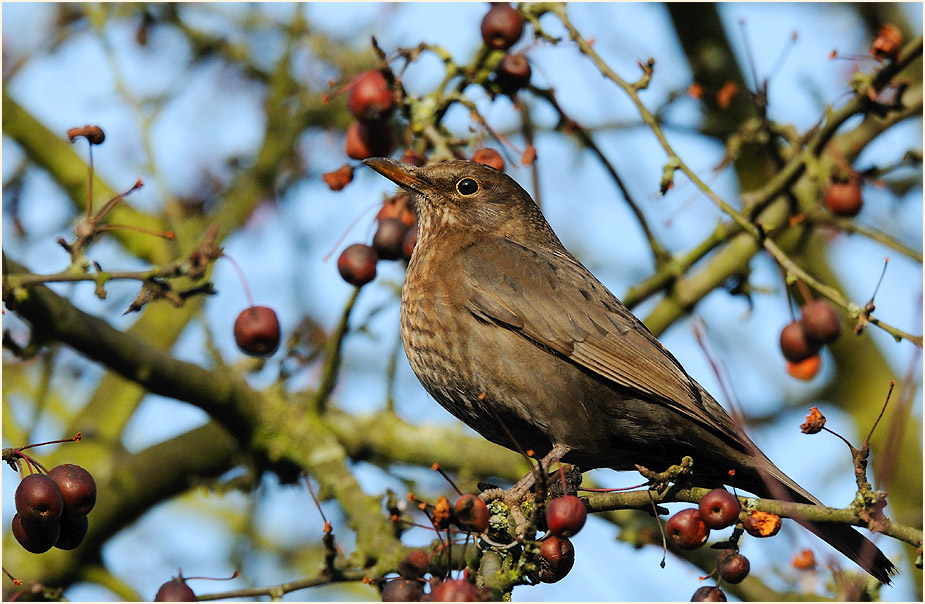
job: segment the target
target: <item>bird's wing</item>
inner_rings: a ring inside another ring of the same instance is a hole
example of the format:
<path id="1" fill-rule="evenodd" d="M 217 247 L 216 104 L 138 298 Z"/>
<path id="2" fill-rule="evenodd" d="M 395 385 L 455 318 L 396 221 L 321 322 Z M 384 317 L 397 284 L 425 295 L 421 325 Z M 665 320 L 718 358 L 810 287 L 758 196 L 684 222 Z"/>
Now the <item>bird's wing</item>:
<path id="1" fill-rule="evenodd" d="M 465 276 L 461 284 L 467 293 L 466 307 L 476 318 L 497 323 L 519 332 L 532 341 L 644 397 L 665 405 L 707 427 L 736 435 L 735 431 L 707 408 L 698 388 L 678 362 L 631 312 L 585 268 L 573 258 L 564 254 L 536 251 L 506 239 L 499 238 L 467 247 L 453 260 L 460 265 Z"/>

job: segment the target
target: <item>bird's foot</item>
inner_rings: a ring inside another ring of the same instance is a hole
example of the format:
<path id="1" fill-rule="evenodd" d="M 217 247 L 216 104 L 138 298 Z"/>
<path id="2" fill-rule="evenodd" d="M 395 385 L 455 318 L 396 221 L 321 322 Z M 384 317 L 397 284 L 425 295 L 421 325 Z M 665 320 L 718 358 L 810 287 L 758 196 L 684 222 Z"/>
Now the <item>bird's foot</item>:
<path id="1" fill-rule="evenodd" d="M 519 538 L 523 537 L 531 523 L 522 511 L 521 504 L 532 491 L 536 483 L 537 473 L 545 473 L 555 462 L 560 460 L 571 449 L 557 444 L 540 462 L 539 467 L 531 470 L 509 489 L 494 488 L 482 492 L 479 497 L 487 503 L 496 500 L 502 501 L 508 509 L 515 527 L 515 535 Z"/>

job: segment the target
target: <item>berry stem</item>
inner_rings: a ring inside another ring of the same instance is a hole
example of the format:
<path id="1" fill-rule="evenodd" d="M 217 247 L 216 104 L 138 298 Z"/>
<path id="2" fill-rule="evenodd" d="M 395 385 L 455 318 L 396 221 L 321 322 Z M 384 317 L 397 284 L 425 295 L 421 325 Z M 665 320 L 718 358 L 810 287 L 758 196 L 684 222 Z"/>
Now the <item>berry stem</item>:
<path id="1" fill-rule="evenodd" d="M 53 444 L 65 443 L 70 442 L 75 442 L 81 440 L 82 435 L 79 431 L 75 436 L 68 438 L 64 439 L 60 439 L 38 443 L 30 444 L 22 447 L 17 450 L 21 451 L 35 447 Z"/>
<path id="2" fill-rule="evenodd" d="M 94 162 L 93 164 L 93 144 L 89 142 L 88 138 L 89 152 L 88 179 L 87 208 L 86 213 L 86 220 L 92 220 L 93 190 Z"/>
<path id="3" fill-rule="evenodd" d="M 170 240 L 175 239 L 175 231 L 155 231 L 153 230 L 131 225 L 103 225 L 96 228 L 98 232 L 113 230 L 119 230 L 117 229 L 129 230 L 141 233 L 155 236 Z"/>
<path id="4" fill-rule="evenodd" d="M 807 285 L 802 279 L 798 279 L 796 282 L 798 288 L 803 299 L 803 305 L 805 305 L 814 300 L 814 298 L 810 289 Z"/>
<path id="5" fill-rule="evenodd" d="M 371 210 L 378 206 L 382 206 L 382 203 L 376 202 L 362 209 L 358 214 L 345 229 L 335 242 L 329 252 L 323 256 L 322 260 L 326 262 L 333 254 L 342 243 L 350 232 L 352 231 L 363 216 Z"/>
<path id="6" fill-rule="evenodd" d="M 5 575 L 13 582 L 14 586 L 19 586 L 23 583 L 21 579 L 18 579 L 13 576 L 4 566 L 2 570 Z"/>
<path id="7" fill-rule="evenodd" d="M 249 307 L 255 306 L 255 304 L 246 278 L 243 271 L 237 262 L 232 257 L 225 253 L 222 253 L 222 257 L 228 259 L 232 264 L 242 284 Z"/>
<path id="8" fill-rule="evenodd" d="M 308 475 L 307 471 L 303 470 L 301 474 L 305 481 L 311 496 L 321 516 L 324 523 L 325 529 L 325 533 L 329 533 L 331 525 L 327 520 L 322 509 L 318 499 L 315 494 Z"/>
<path id="9" fill-rule="evenodd" d="M 458 487 L 445 471 L 435 462 L 432 466 L 432 470 L 438 471 L 456 491 L 459 496 L 463 495 L 462 491 Z"/>
<path id="10" fill-rule="evenodd" d="M 865 444 L 868 443 L 875 429 L 879 423 L 884 414 L 886 409 L 895 385 L 895 382 L 891 380 L 889 385 L 889 389 L 886 398 L 879 414 L 871 428 L 870 431 L 865 440 Z"/>

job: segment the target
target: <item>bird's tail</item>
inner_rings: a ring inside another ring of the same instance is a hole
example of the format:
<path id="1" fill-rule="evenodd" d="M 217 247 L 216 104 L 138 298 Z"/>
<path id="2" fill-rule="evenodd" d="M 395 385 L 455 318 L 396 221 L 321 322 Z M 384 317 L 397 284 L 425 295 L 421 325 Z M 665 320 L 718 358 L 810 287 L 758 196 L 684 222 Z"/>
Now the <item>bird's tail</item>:
<path id="1" fill-rule="evenodd" d="M 891 581 L 890 577 L 898 571 L 893 564 L 873 542 L 849 525 L 830 523 L 816 523 L 794 516 L 794 520 L 850 559 L 882 583 L 889 585 Z M 743 476 L 749 484 L 742 486 L 763 497 L 802 503 L 823 504 L 778 468 L 755 447 L 754 452 L 756 462 L 751 470 L 756 472 L 750 476 Z"/>
<path id="2" fill-rule="evenodd" d="M 891 576 L 898 571 L 893 564 L 873 542 L 850 526 L 842 524 L 829 524 L 815 523 L 798 519 L 796 521 L 854 562 L 882 583 L 887 585 L 891 583 Z"/>

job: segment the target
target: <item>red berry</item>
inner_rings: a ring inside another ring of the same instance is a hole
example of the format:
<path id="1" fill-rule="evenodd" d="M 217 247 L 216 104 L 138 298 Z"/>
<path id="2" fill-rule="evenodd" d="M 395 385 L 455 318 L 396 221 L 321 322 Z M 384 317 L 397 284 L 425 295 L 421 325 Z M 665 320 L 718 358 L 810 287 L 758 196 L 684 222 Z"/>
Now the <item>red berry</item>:
<path id="1" fill-rule="evenodd" d="M 379 71 L 369 71 L 358 76 L 351 82 L 347 102 L 349 111 L 359 120 L 368 121 L 380 121 L 389 117 L 396 107 L 395 97 L 384 75 Z"/>
<path id="2" fill-rule="evenodd" d="M 95 505 L 97 494 L 95 482 L 91 474 L 83 468 L 74 464 L 63 464 L 53 467 L 47 475 L 54 480 L 61 491 L 64 501 L 64 514 L 71 516 L 83 516 L 89 513 Z"/>
<path id="3" fill-rule="evenodd" d="M 802 307 L 801 325 L 809 341 L 821 344 L 827 344 L 832 342 L 840 335 L 841 325 L 838 314 L 830 304 L 823 300 L 813 300 Z"/>
<path id="4" fill-rule="evenodd" d="M 475 586 L 464 579 L 447 579 L 438 585 L 434 586 L 430 595 L 430 600 L 434 602 L 466 602 L 475 601 L 479 594 Z"/>
<path id="5" fill-rule="evenodd" d="M 668 520 L 665 527 L 668 538 L 678 548 L 684 550 L 693 550 L 698 548 L 706 542 L 710 534 L 710 530 L 701 518 L 699 510 L 695 508 L 688 508 L 677 513 Z"/>
<path id="6" fill-rule="evenodd" d="M 402 255 L 405 260 L 410 261 L 412 254 L 417 242 L 417 226 L 415 225 L 408 229 L 405 235 L 402 246 Z"/>
<path id="7" fill-rule="evenodd" d="M 794 321 L 783 328 L 780 335 L 780 347 L 784 357 L 788 360 L 794 362 L 799 362 L 814 355 L 818 352 L 819 346 L 808 339 L 801 321 Z"/>
<path id="8" fill-rule="evenodd" d="M 63 516 L 60 520 L 60 534 L 54 546 L 63 550 L 72 550 L 77 548 L 82 542 L 88 531 L 88 519 L 86 515 L 80 516 Z"/>
<path id="9" fill-rule="evenodd" d="M 280 326 L 276 313 L 270 308 L 262 306 L 252 306 L 241 311 L 235 322 L 233 331 L 236 343 L 241 351 L 252 356 L 265 357 L 272 355 L 278 349 L 280 342 Z"/>
<path id="10" fill-rule="evenodd" d="M 832 181 L 825 193 L 825 204 L 832 213 L 841 216 L 852 217 L 857 215 L 861 211 L 863 203 L 860 179 L 856 174 L 852 174 L 847 181 L 842 182 L 836 181 Z"/>
<path id="11" fill-rule="evenodd" d="M 735 523 L 738 518 L 741 507 L 736 497 L 731 493 L 722 488 L 716 488 L 707 493 L 700 501 L 698 510 L 705 525 L 711 529 L 720 529 L 730 526 Z"/>
<path id="12" fill-rule="evenodd" d="M 505 164 L 503 159 L 499 152 L 490 148 L 484 147 L 476 150 L 473 154 L 472 161 L 484 164 L 495 168 L 500 171 L 504 171 Z"/>
<path id="13" fill-rule="evenodd" d="M 59 539 L 61 528 L 60 520 L 48 521 L 24 521 L 18 512 L 12 519 L 12 534 L 24 549 L 35 554 L 41 554 L 52 548 Z"/>
<path id="14" fill-rule="evenodd" d="M 454 507 L 454 512 L 457 526 L 463 531 L 475 533 L 481 533 L 488 529 L 489 521 L 489 512 L 487 506 L 484 501 L 477 496 L 470 494 L 465 494 L 458 499 Z"/>
<path id="15" fill-rule="evenodd" d="M 587 512 L 584 502 L 579 498 L 573 495 L 566 495 L 551 500 L 548 505 L 546 513 L 546 522 L 550 533 L 560 537 L 570 537 L 577 533 L 585 524 Z"/>
<path id="16" fill-rule="evenodd" d="M 382 589 L 382 602 L 417 602 L 422 600 L 423 596 L 423 585 L 420 581 L 404 578 L 398 578 L 386 582 Z"/>
<path id="17" fill-rule="evenodd" d="M 506 50 L 518 41 L 523 33 L 524 26 L 523 19 L 518 12 L 506 3 L 492 3 L 490 9 L 481 22 L 481 33 L 484 43 L 492 49 Z"/>
<path id="18" fill-rule="evenodd" d="M 399 218 L 388 218 L 379 221 L 378 227 L 373 237 L 372 246 L 377 254 L 378 258 L 385 260 L 395 260 L 401 257 L 403 243 L 408 228 Z"/>
<path id="19" fill-rule="evenodd" d="M 173 579 L 160 586 L 154 599 L 155 602 L 192 602 L 199 601 L 192 589 L 183 580 L 177 579 Z"/>
<path id="20" fill-rule="evenodd" d="M 414 579 L 422 577 L 426 574 L 431 558 L 431 554 L 427 550 L 419 549 L 409 552 L 399 564 L 397 569 L 400 575 L 407 579 Z"/>
<path id="21" fill-rule="evenodd" d="M 368 245 L 357 243 L 349 246 L 342 252 L 337 261 L 337 267 L 343 279 L 352 285 L 361 286 L 373 280 L 376 275 L 376 264 L 378 257 L 375 250 Z"/>
<path id="22" fill-rule="evenodd" d="M 386 156 L 390 155 L 395 144 L 395 137 L 390 126 L 386 123 L 377 121 L 365 122 L 352 122 L 346 133 L 345 151 L 349 158 L 360 160 L 372 157 Z"/>
<path id="23" fill-rule="evenodd" d="M 15 494 L 15 507 L 22 520 L 28 522 L 54 522 L 62 515 L 64 508 L 64 500 L 61 490 L 56 482 L 48 476 L 43 474 L 30 474 L 23 479 L 17 487 Z"/>
<path id="24" fill-rule="evenodd" d="M 692 602 L 725 602 L 727 599 L 723 591 L 717 587 L 704 586 L 695 591 L 695 592 L 691 599 Z"/>
<path id="25" fill-rule="evenodd" d="M 719 573 L 723 580 L 729 583 L 737 584 L 744 580 L 748 575 L 750 571 L 750 564 L 747 558 L 738 553 L 733 550 L 724 550 L 719 556 L 718 565 Z"/>
<path id="26" fill-rule="evenodd" d="M 538 561 L 539 570 L 534 574 L 535 578 L 544 583 L 553 583 L 557 582 L 566 576 L 574 564 L 575 554 L 573 544 L 566 538 L 561 538 L 554 535 L 548 535 L 540 544 L 540 557 Z"/>
<path id="27" fill-rule="evenodd" d="M 532 71 L 524 53 L 507 54 L 501 61 L 496 70 L 496 80 L 503 93 L 511 95 L 528 85 Z"/>

